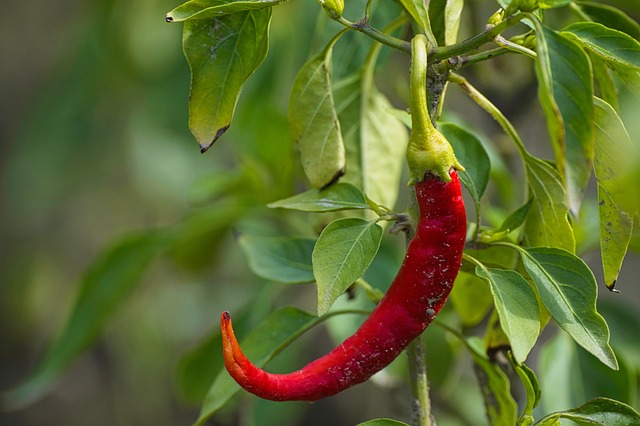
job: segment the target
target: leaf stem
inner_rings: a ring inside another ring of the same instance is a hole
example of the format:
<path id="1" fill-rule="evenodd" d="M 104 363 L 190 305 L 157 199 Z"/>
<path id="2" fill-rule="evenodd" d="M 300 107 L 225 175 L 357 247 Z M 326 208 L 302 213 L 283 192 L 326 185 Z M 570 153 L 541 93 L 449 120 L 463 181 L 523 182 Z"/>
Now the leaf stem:
<path id="1" fill-rule="evenodd" d="M 354 30 L 361 32 L 381 43 L 404 52 L 409 53 L 411 52 L 411 47 L 409 42 L 386 34 L 370 26 L 365 18 L 355 22 L 350 21 L 343 17 L 336 19 L 336 21 L 348 28 Z"/>
<path id="2" fill-rule="evenodd" d="M 505 47 L 502 46 L 495 48 L 474 54 L 469 55 L 461 58 L 459 64 L 457 68 L 461 68 L 472 64 L 480 62 L 497 57 L 510 52 L 510 50 Z"/>
<path id="3" fill-rule="evenodd" d="M 430 55 L 430 62 L 436 62 L 473 51 L 477 49 L 488 42 L 492 41 L 500 34 L 508 28 L 517 24 L 526 16 L 522 13 L 518 13 L 494 25 L 489 24 L 484 31 L 468 39 L 453 45 L 435 48 Z"/>
<path id="4" fill-rule="evenodd" d="M 523 54 L 533 59 L 537 58 L 537 53 L 530 49 L 526 47 L 506 39 L 499 35 L 495 37 L 495 41 L 498 45 L 507 49 L 514 52 Z"/>

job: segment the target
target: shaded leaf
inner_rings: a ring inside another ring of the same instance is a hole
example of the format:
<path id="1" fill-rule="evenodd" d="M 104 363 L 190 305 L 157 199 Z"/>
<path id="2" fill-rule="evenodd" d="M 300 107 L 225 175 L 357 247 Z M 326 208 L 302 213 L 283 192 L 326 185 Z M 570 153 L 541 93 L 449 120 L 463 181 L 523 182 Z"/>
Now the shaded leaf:
<path id="1" fill-rule="evenodd" d="M 469 327 L 479 324 L 486 316 L 493 305 L 493 298 L 490 290 L 484 281 L 473 275 L 461 271 L 457 276 L 449 298 L 463 325 Z"/>
<path id="2" fill-rule="evenodd" d="M 152 261 L 170 241 L 166 235 L 155 232 L 149 232 L 128 237 L 114 244 L 102 252 L 93 262 L 84 275 L 76 293 L 76 298 L 67 321 L 61 332 L 25 383 L 3 396 L 3 406 L 13 408 L 23 407 L 41 397 L 47 392 L 64 369 L 98 339 L 104 327 L 140 282 L 142 276 Z"/>
<path id="3" fill-rule="evenodd" d="M 382 228 L 374 221 L 367 221 L 357 218 L 343 218 L 332 222 L 322 232 L 313 251 L 313 270 L 318 288 L 318 314 L 322 315 L 330 308 L 335 300 L 354 282 L 362 276 L 373 260 L 379 248 L 382 237 Z"/>
<path id="4" fill-rule="evenodd" d="M 525 161 L 527 179 L 533 198 L 533 203 L 526 220 L 524 238 L 528 246 L 545 246 L 562 248 L 571 252 L 575 251 L 575 240 L 572 228 L 568 220 L 569 208 L 566 201 L 565 194 L 558 172 L 551 166 L 543 161 L 531 156 L 526 156 Z"/>
<path id="5" fill-rule="evenodd" d="M 587 55 L 576 43 L 567 39 L 541 23 L 538 19 L 534 19 L 537 39 L 536 73 L 539 84 L 538 95 L 546 116 L 549 131 L 554 148 L 557 166 L 562 177 L 571 211 L 577 215 L 591 172 L 594 153 L 594 138 L 592 98 L 593 94 L 591 66 Z"/>
<path id="6" fill-rule="evenodd" d="M 586 264 L 578 257 L 565 250 L 541 247 L 528 249 L 520 251 L 525 268 L 533 280 L 543 303 L 560 327 L 568 333 L 576 342 L 598 358 L 603 363 L 614 370 L 618 368 L 616 358 L 609 344 L 609 330 L 605 321 L 596 310 L 597 286 L 593 274 Z"/>
<path id="7" fill-rule="evenodd" d="M 275 311 L 251 331 L 247 337 L 241 341 L 240 345 L 248 359 L 262 369 L 271 359 L 305 332 L 318 323 L 321 319 L 293 307 L 284 307 Z M 224 369 L 217 374 L 207 394 L 198 419 L 195 424 L 201 425 L 228 402 L 241 388 L 229 375 Z"/>
<path id="8" fill-rule="evenodd" d="M 614 63 L 617 65 L 640 69 L 640 43 L 630 36 L 622 32 L 606 27 L 600 23 L 582 22 L 578 22 L 567 27 L 560 33 L 564 36 L 572 37 L 578 41 L 583 46 L 596 54 L 606 61 Z"/>
<path id="9" fill-rule="evenodd" d="M 508 377 L 495 363 L 491 362 L 482 350 L 482 341 L 474 336 L 465 340 L 465 345 L 467 346 L 476 366 L 476 374 L 479 378 L 481 390 L 483 394 L 489 422 L 492 426 L 512 426 L 516 423 L 517 415 L 517 405 L 510 392 L 510 383 Z"/>
<path id="10" fill-rule="evenodd" d="M 629 203 L 630 194 L 627 187 L 628 183 L 623 179 L 629 170 L 629 161 L 632 157 L 631 150 L 631 141 L 623 123 L 613 108 L 602 100 L 595 98 L 596 152 L 594 169 L 597 180 L 598 200 L 600 224 L 600 243 L 605 283 L 609 289 L 613 289 L 627 251 L 633 230 L 633 218 Z"/>
<path id="11" fill-rule="evenodd" d="M 217 329 L 199 343 L 198 345 L 182 355 L 178 362 L 176 370 L 176 383 L 177 389 L 181 396 L 187 403 L 199 406 L 201 405 L 214 379 L 218 373 L 224 369 L 224 363 L 222 349 L 222 337 L 219 329 Z M 248 323 L 246 315 L 234 315 L 234 330 L 238 335 L 242 335 L 248 331 Z"/>
<path id="12" fill-rule="evenodd" d="M 331 79 L 332 53 L 333 46 L 342 32 L 330 41 L 324 50 L 305 63 L 298 73 L 290 93 L 288 116 L 290 129 L 294 139 L 299 144 L 303 169 L 312 186 L 316 188 L 322 188 L 336 181 L 345 172 L 345 150 L 331 87 L 332 83 Z"/>
<path id="13" fill-rule="evenodd" d="M 238 0 L 234 1 L 214 0 L 190 0 L 177 7 L 165 15 L 167 22 L 179 22 L 191 19 L 203 19 L 219 17 L 227 14 L 231 14 L 251 10 L 267 8 L 278 5 L 288 0 Z"/>
<path id="14" fill-rule="evenodd" d="M 541 398 L 541 390 L 536 376 L 534 371 L 523 363 L 519 364 L 510 356 L 511 364 L 521 381 L 525 390 L 527 398 L 525 406 L 518 421 L 518 426 L 523 426 L 533 424 L 533 409 L 539 405 Z"/>
<path id="15" fill-rule="evenodd" d="M 613 71 L 607 66 L 606 62 L 597 55 L 591 53 L 590 58 L 593 68 L 594 76 L 598 89 L 598 96 L 611 105 L 615 110 L 619 110 L 619 102 L 618 89 L 615 81 L 613 77 Z M 596 130 L 596 145 L 597 143 L 597 128 Z M 594 116 L 596 113 L 594 110 Z"/>
<path id="16" fill-rule="evenodd" d="M 332 185 L 324 189 L 313 189 L 282 200 L 277 201 L 267 204 L 271 208 L 281 208 L 311 212 L 324 212 L 357 209 L 370 209 L 370 207 L 361 191 L 354 185 L 348 183 L 341 182 Z"/>
<path id="17" fill-rule="evenodd" d="M 546 343 L 541 352 L 539 367 L 540 383 L 542 387 L 544 411 L 548 412 L 553 411 L 562 411 L 581 404 L 585 401 L 597 397 L 605 397 L 623 401 L 629 403 L 634 403 L 637 387 L 635 369 L 626 362 L 624 356 L 620 358 L 620 370 L 614 371 L 607 367 L 590 354 L 577 345 L 566 333 L 559 333 Z"/>
<path id="18" fill-rule="evenodd" d="M 581 10 L 583 12 L 594 21 L 602 24 L 608 27 L 625 33 L 637 40 L 640 40 L 640 24 L 619 9 L 613 6 L 596 2 L 579 2 L 577 4 Z"/>
<path id="19" fill-rule="evenodd" d="M 221 202 L 206 208 L 195 210 L 186 218 L 174 228 L 175 239 L 167 251 L 167 256 L 177 265 L 188 270 L 198 270 L 210 265 L 216 253 L 216 249 L 220 246 L 223 237 L 233 223 L 247 210 L 240 202 L 233 203 Z"/>
<path id="20" fill-rule="evenodd" d="M 334 90 L 346 147 L 347 169 L 344 180 L 362 189 L 369 198 L 392 210 L 397 200 L 408 138 L 408 134 L 405 127 L 392 111 L 392 107 L 388 99 L 373 86 L 372 72 L 373 62 L 359 73 L 345 78 L 335 85 Z"/>
<path id="21" fill-rule="evenodd" d="M 458 172 L 463 183 L 471 195 L 475 202 L 479 202 L 487 187 L 491 169 L 491 165 L 489 157 L 480 140 L 474 135 L 456 124 L 448 123 L 442 123 L 437 127 L 450 143 L 458 160 L 464 167 L 466 171 Z"/>
<path id="22" fill-rule="evenodd" d="M 290 284 L 309 283 L 314 281 L 313 270 L 311 259 L 314 246 L 316 241 L 314 239 L 281 237 L 263 237 L 243 234 L 238 237 L 238 243 L 247 257 L 251 271 L 262 278 L 278 282 Z"/>
<path id="23" fill-rule="evenodd" d="M 230 126 L 237 101 L 243 85 L 263 61 L 266 56 L 268 48 L 268 30 L 271 17 L 271 8 L 244 12 L 203 20 L 192 20 L 185 22 L 183 33 L 183 49 L 191 70 L 191 84 L 189 104 L 189 126 L 200 146 L 202 152 L 206 151 Z"/>
<path id="24" fill-rule="evenodd" d="M 411 17 L 413 21 L 417 24 L 419 28 L 423 30 L 429 42 L 433 45 L 437 45 L 436 41 L 432 33 L 429 15 L 426 4 L 423 0 L 400 0 L 400 3 Z"/>
<path id="25" fill-rule="evenodd" d="M 498 228 L 496 232 L 507 231 L 512 231 L 520 227 L 525 221 L 530 209 L 533 204 L 534 199 L 530 198 L 525 204 L 516 210 L 512 213 L 503 221 L 502 225 Z"/>

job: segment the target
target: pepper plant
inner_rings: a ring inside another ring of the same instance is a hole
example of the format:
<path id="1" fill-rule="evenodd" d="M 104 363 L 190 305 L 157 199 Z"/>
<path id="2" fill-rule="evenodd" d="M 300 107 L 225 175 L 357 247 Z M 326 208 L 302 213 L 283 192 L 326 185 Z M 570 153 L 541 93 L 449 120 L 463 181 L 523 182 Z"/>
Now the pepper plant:
<path id="1" fill-rule="evenodd" d="M 423 305 L 431 326 L 409 344 L 406 359 L 401 358 L 381 373 L 408 387 L 404 419 L 360 419 L 370 425 L 430 424 L 555 425 L 565 418 L 577 424 L 624 425 L 640 424 L 635 391 L 640 366 L 625 355 L 625 339 L 615 342 L 599 306 L 598 290 L 614 304 L 629 283 L 617 281 L 633 235 L 639 204 L 637 153 L 622 118 L 640 92 L 640 25 L 620 8 L 604 3 L 564 0 L 500 0 L 493 2 L 453 0 L 400 0 L 393 2 L 323 0 L 295 8 L 301 0 L 189 1 L 166 13 L 167 22 L 183 24 L 183 49 L 191 71 L 188 124 L 202 152 L 214 156 L 232 130 L 256 120 L 267 128 L 274 104 L 254 107 L 254 114 L 235 115 L 242 90 L 270 54 L 270 25 L 291 25 L 311 47 L 308 58 L 299 67 L 280 62 L 269 71 L 291 76 L 289 86 L 268 88 L 286 101 L 287 128 L 279 128 L 284 145 L 261 146 L 259 129 L 237 150 L 270 159 L 261 164 L 247 153 L 234 171 L 215 181 L 214 197 L 247 191 L 247 198 L 213 204 L 171 227 L 137 235 L 109 249 L 87 274 L 66 327 L 30 380 L 7 397 L 17 405 L 39 395 L 70 361 L 95 340 L 101 327 L 155 257 L 163 255 L 180 260 L 211 246 L 220 233 L 238 225 L 235 243 L 243 250 L 250 271 L 265 282 L 281 283 L 277 296 L 285 299 L 288 285 L 314 283 L 318 301 L 316 313 L 271 302 L 259 322 L 248 313 L 262 296 L 257 292 L 239 312 L 239 321 L 253 322 L 253 329 L 242 325 L 237 333 L 247 359 L 260 369 L 311 328 L 325 322 L 336 345 L 352 334 L 378 303 L 397 272 L 409 241 L 421 222 L 415 193 L 406 183 L 416 183 L 430 175 L 446 181 L 454 165 L 466 190 L 467 231 L 462 264 L 447 304 L 434 322 L 432 305 Z M 181 362 L 181 391 L 202 402 L 196 424 L 203 424 L 236 398 L 257 398 L 242 391 L 223 367 L 221 333 L 217 330 Z M 532 105 L 532 121 L 546 124 L 546 132 L 513 125 L 511 108 L 501 108 L 490 93 L 476 88 L 487 76 L 521 90 L 519 104 Z M 465 399 L 456 394 L 461 377 L 475 376 L 476 394 L 483 397 L 486 419 L 465 417 Z M 416 152 L 414 134 L 433 134 L 456 154 L 440 154 L 425 163 Z M 236 224 L 256 199 L 269 208 L 258 210 L 263 224 L 252 231 Z M 268 382 L 258 394 L 273 399 L 316 399 L 333 393 L 311 389 L 305 398 L 290 398 L 280 389 L 270 395 Z M 595 275 L 582 257 L 591 247 L 600 246 L 602 270 Z M 484 115 L 495 123 L 493 130 L 479 130 L 465 114 Z M 379 322 L 379 332 L 404 336 L 403 324 Z M 319 13 L 313 30 L 288 17 Z M 414 42 L 423 39 L 426 50 L 417 75 Z M 512 81 L 515 61 L 524 69 L 522 85 Z M 425 296 L 417 291 L 404 293 L 400 306 Z M 601 378 L 611 386 L 595 386 L 591 374 Z M 444 262 L 438 271 L 460 266 Z M 228 314 L 223 314 L 223 328 L 230 327 Z M 270 86 L 269 73 L 259 83 Z"/>

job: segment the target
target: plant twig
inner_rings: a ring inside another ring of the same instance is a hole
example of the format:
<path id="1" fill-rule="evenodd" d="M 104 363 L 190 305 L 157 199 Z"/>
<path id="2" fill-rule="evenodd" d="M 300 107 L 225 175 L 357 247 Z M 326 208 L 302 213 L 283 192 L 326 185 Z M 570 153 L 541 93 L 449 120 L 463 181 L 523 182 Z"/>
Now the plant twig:
<path id="1" fill-rule="evenodd" d="M 430 55 L 429 62 L 436 62 L 456 56 L 466 54 L 477 49 L 483 45 L 494 40 L 496 36 L 500 34 L 508 28 L 515 25 L 521 21 L 526 15 L 518 13 L 494 25 L 490 24 L 484 31 L 470 38 L 449 46 L 439 47 L 435 48 Z"/>
<path id="2" fill-rule="evenodd" d="M 382 32 L 369 25 L 366 19 L 364 19 L 354 22 L 350 21 L 343 17 L 341 17 L 335 20 L 348 28 L 361 32 L 381 43 L 404 52 L 409 53 L 411 52 L 411 46 L 409 42 L 389 35 Z"/>
<path id="3" fill-rule="evenodd" d="M 431 411 L 431 405 L 429 393 L 429 387 L 427 375 L 427 368 L 425 360 L 425 346 L 421 335 L 408 346 L 407 351 L 412 397 L 412 405 L 411 422 L 412 426 L 435 426 L 435 421 L 432 416 Z"/>

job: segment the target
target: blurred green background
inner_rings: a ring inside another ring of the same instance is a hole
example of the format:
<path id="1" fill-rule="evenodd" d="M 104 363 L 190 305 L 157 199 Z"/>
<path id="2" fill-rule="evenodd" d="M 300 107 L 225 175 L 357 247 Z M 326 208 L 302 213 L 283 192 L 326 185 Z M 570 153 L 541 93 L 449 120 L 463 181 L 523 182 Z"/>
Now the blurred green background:
<path id="1" fill-rule="evenodd" d="M 188 425 L 198 416 L 198 401 L 208 385 L 193 383 L 197 375 L 185 373 L 184 354 L 213 332 L 222 309 L 242 310 L 256 292 L 265 301 L 250 309 L 245 321 L 252 325 L 274 307 L 290 303 L 315 312 L 315 290 L 311 285 L 284 289 L 253 276 L 234 238 L 234 230 L 265 234 L 290 231 L 264 204 L 304 189 L 286 123 L 287 99 L 294 75 L 318 41 L 312 31 L 328 22 L 314 2 L 292 1 L 274 10 L 269 57 L 244 89 L 232 127 L 208 153 L 202 156 L 187 127 L 189 70 L 181 50 L 181 24 L 166 25 L 163 14 L 178 4 L 164 0 L 78 2 L 67 0 L 52 3 L 13 2 L 3 5 L 5 21 L 0 28 L 2 99 L 0 121 L 2 149 L 0 255 L 0 391 L 11 389 L 27 378 L 65 322 L 81 275 L 103 247 L 134 231 L 168 227 L 202 212 L 205 223 L 195 226 L 182 245 L 151 266 L 141 284 L 118 310 L 93 348 L 73 364 L 48 395 L 22 411 L 0 412 L 0 425 Z M 406 388 L 381 389 L 369 382 L 337 397 L 311 405 L 298 403 L 276 404 L 245 398 L 241 409 L 225 408 L 211 424 L 342 424 L 349 425 L 382 415 L 407 420 Z M 522 58 L 485 63 L 470 74 L 484 91 L 511 115 L 528 140 L 546 140 L 531 67 Z M 471 380 L 440 379 L 448 388 L 434 397 L 449 425 L 482 424 L 482 404 Z M 637 288 L 638 256 L 631 254 L 625 264 L 620 281 L 625 300 L 600 290 L 606 312 L 630 311 L 629 319 L 637 325 L 638 292 Z M 286 370 L 326 351 L 332 344 L 325 332 L 315 331 L 278 358 L 272 368 Z M 496 134 L 496 126 L 459 95 L 452 93 L 447 105 L 488 135 Z M 496 7 L 492 1 L 468 1 L 462 34 L 473 34 Z M 400 55 L 379 86 L 389 91 L 406 92 L 406 57 Z M 338 51 L 336 75 L 344 75 L 367 49 Z M 582 246 L 596 274 L 600 271 L 597 248 L 586 227 Z M 296 231 L 310 233 L 304 217 L 287 217 Z M 640 7 L 635 1 L 618 1 L 620 6 L 638 19 Z M 639 349 L 626 344 L 630 367 L 640 365 Z M 621 323 L 613 341 L 633 342 L 633 336 L 621 337 L 632 324 Z M 637 98 L 629 99 L 625 118 L 638 117 Z M 640 122 L 627 119 L 633 137 L 640 135 Z M 531 148 L 536 153 L 549 153 L 542 143 Z M 638 382 L 633 369 L 628 382 Z M 450 349 L 442 350 L 439 358 L 446 358 Z M 398 262 L 391 253 L 389 263 Z"/>

